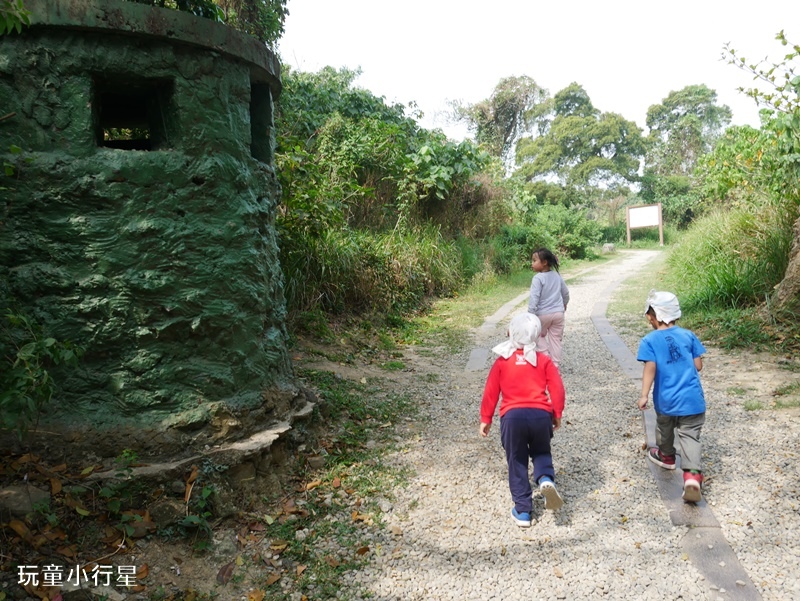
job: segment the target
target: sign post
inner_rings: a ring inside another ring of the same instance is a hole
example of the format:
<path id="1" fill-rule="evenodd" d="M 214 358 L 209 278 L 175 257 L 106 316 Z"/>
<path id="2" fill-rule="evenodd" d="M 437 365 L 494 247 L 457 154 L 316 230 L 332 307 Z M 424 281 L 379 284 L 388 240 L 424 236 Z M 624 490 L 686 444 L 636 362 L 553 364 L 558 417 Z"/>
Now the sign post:
<path id="1" fill-rule="evenodd" d="M 653 205 L 640 205 L 626 208 L 627 238 L 627 245 L 631 246 L 631 229 L 645 227 L 659 226 L 659 234 L 660 246 L 664 246 L 662 208 L 661 202 Z"/>

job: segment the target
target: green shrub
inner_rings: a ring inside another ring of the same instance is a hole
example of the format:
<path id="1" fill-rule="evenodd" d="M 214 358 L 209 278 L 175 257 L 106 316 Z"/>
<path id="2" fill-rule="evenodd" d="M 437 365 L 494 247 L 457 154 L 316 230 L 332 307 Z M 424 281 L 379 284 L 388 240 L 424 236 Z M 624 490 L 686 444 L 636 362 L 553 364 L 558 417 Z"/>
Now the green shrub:
<path id="1" fill-rule="evenodd" d="M 0 320 L 0 398 L 0 427 L 15 430 L 20 437 L 36 424 L 41 413 L 51 401 L 57 389 L 53 375 L 55 366 L 76 365 L 80 351 L 71 344 L 46 335 L 40 325 L 25 315 L 9 310 Z"/>

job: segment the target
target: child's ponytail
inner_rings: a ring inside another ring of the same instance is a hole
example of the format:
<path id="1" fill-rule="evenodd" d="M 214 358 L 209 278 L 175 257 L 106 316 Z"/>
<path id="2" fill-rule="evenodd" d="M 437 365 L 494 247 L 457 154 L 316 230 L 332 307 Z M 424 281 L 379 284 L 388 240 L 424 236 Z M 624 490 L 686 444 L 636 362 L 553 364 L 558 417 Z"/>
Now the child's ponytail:
<path id="1" fill-rule="evenodd" d="M 559 263 L 557 258 L 553 252 L 546 248 L 542 247 L 534 251 L 531 255 L 537 255 L 540 261 L 546 262 L 550 268 L 558 272 L 559 270 Z"/>

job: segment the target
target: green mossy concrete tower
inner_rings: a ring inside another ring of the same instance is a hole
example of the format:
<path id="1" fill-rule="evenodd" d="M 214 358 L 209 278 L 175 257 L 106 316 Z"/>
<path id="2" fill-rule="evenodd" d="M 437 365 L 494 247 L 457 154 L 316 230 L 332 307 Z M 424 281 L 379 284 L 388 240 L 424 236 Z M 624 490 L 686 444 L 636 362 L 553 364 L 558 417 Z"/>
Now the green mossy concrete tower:
<path id="1" fill-rule="evenodd" d="M 78 344 L 85 352 L 78 368 L 58 373 L 60 392 L 39 426 L 112 453 L 123 448 L 170 452 L 248 435 L 288 416 L 306 401 L 296 386 L 286 348 L 285 311 L 274 219 L 280 192 L 273 168 L 273 101 L 280 92 L 279 64 L 263 43 L 221 25 L 185 13 L 113 0 L 39 0 L 26 4 L 32 12 L 32 25 L 21 33 L 0 37 L 0 114 L 9 116 L 0 122 L 0 154 L 15 167 L 0 191 L 0 293 L 38 321 L 51 336 Z M 7 152 L 16 145 L 22 154 Z"/>

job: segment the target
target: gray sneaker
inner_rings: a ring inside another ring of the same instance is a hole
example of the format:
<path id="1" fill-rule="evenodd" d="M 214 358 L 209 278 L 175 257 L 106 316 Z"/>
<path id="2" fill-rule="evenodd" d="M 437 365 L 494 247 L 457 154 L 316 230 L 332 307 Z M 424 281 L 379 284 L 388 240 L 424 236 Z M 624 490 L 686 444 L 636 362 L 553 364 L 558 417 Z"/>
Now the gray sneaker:
<path id="1" fill-rule="evenodd" d="M 554 483 L 549 480 L 542 480 L 539 485 L 539 489 L 545 500 L 545 509 L 556 510 L 560 508 L 563 504 L 563 500 L 557 490 Z"/>

